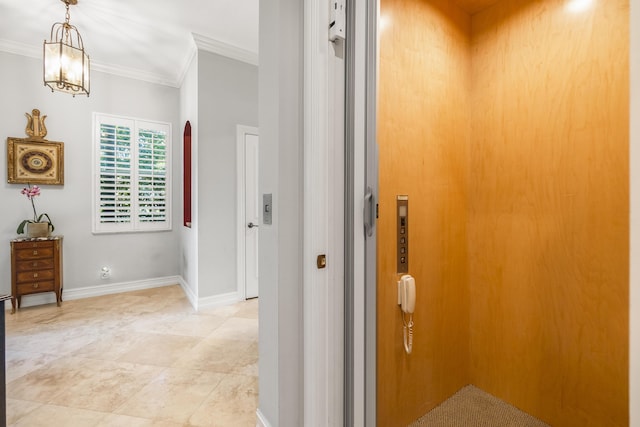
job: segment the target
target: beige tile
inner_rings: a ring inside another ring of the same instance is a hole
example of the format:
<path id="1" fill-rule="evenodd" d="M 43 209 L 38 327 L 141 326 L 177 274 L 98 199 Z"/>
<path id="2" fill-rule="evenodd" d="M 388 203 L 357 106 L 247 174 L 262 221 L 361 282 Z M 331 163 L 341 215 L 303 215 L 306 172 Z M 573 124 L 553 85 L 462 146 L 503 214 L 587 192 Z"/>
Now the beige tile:
<path id="1" fill-rule="evenodd" d="M 171 326 L 167 333 L 179 335 L 203 337 L 209 336 L 213 332 L 226 322 L 226 318 L 216 315 L 199 315 L 196 314 L 185 317 Z"/>
<path id="2" fill-rule="evenodd" d="M 164 334 L 141 334 L 141 338 L 125 353 L 117 359 L 119 361 L 168 367 L 174 364 L 180 357 L 198 344 L 202 340 L 198 338 Z"/>
<path id="3" fill-rule="evenodd" d="M 146 417 L 180 423 L 186 422 L 189 418 L 221 381 L 225 374 L 172 368 L 164 371 L 145 387 L 122 406 L 116 410 L 117 413 L 140 417 Z"/>
<path id="4" fill-rule="evenodd" d="M 209 335 L 209 338 L 215 338 L 229 340 L 234 340 L 251 341 L 256 342 L 258 339 L 258 319 L 250 319 L 234 317 L 230 317 L 225 322 Z"/>
<path id="5" fill-rule="evenodd" d="M 247 350 L 243 353 L 236 359 L 235 363 L 230 372 L 236 374 L 258 377 L 258 342 L 251 342 Z"/>
<path id="6" fill-rule="evenodd" d="M 52 405 L 42 405 L 11 426 L 20 427 L 93 427 L 105 417 L 106 413 L 64 407 Z"/>
<path id="7" fill-rule="evenodd" d="M 234 317 L 241 317 L 253 319 L 258 319 L 258 311 L 259 303 L 258 298 L 254 298 L 238 304 L 238 311 L 234 315 Z"/>
<path id="8" fill-rule="evenodd" d="M 234 369 L 245 365 L 243 361 L 251 349 L 252 342 L 233 340 L 227 340 L 206 338 L 193 348 L 185 353 L 174 363 L 173 367 L 188 369 L 192 369 L 223 373 L 231 373 Z"/>
<path id="9" fill-rule="evenodd" d="M 8 425 L 15 424 L 19 420 L 38 408 L 43 405 L 40 403 L 20 400 L 12 399 L 7 399 L 6 404 L 7 416 L 6 420 Z"/>
<path id="10" fill-rule="evenodd" d="M 148 384 L 158 375 L 162 372 L 163 368 L 159 367 L 120 362 L 102 361 L 92 361 L 93 363 L 84 367 L 84 374 L 81 379 L 77 380 L 60 392 L 51 397 L 49 403 L 84 409 L 108 412 L 112 412 L 119 407 Z"/>
<path id="11" fill-rule="evenodd" d="M 10 350 L 19 351 L 25 351 L 35 353 L 59 355 L 65 355 L 73 353 L 74 351 L 95 341 L 100 338 L 100 330 L 86 325 L 81 327 L 54 329 L 50 327 L 38 332 L 24 335 L 19 339 L 15 336 L 8 337 L 6 341 L 6 348 Z"/>
<path id="12" fill-rule="evenodd" d="M 7 317 L 8 417 L 11 425 L 31 426 L 127 426 L 182 427 L 203 425 L 220 426 L 255 426 L 255 418 L 257 385 L 244 384 L 239 380 L 254 378 L 257 374 L 257 324 L 258 300 L 244 301 L 233 305 L 194 311 L 178 285 L 153 289 L 64 302 L 61 308 L 52 304 L 25 308 Z M 188 424 L 190 419 L 199 423 Z"/>
<path id="13" fill-rule="evenodd" d="M 132 350 L 136 346 L 147 336 L 144 334 L 122 330 L 107 333 L 99 339 L 76 350 L 75 355 L 88 359 L 107 360 L 115 361 Z"/>
<path id="14" fill-rule="evenodd" d="M 87 369 L 86 366 L 90 361 L 83 359 L 82 358 L 61 358 L 23 376 L 12 381 L 7 384 L 7 397 L 13 399 L 26 400 L 43 403 L 49 403 L 53 397 L 75 384 L 88 378 L 92 375 L 91 369 Z"/>
<path id="15" fill-rule="evenodd" d="M 39 369 L 52 362 L 59 359 L 59 355 L 33 353 L 22 351 L 6 350 L 6 381 L 10 382 L 27 374 Z"/>
<path id="16" fill-rule="evenodd" d="M 97 427 L 150 427 L 154 425 L 153 420 L 144 418 L 125 416 L 127 415 L 109 414 L 101 420 L 96 426 Z"/>
<path id="17" fill-rule="evenodd" d="M 258 383 L 256 377 L 228 374 L 223 378 L 219 384 L 195 413 L 189 418 L 189 423 L 193 426 L 203 427 L 208 426 L 228 426 L 251 425 L 241 423 L 253 423 L 255 426 L 255 411 L 257 406 L 258 392 Z"/>

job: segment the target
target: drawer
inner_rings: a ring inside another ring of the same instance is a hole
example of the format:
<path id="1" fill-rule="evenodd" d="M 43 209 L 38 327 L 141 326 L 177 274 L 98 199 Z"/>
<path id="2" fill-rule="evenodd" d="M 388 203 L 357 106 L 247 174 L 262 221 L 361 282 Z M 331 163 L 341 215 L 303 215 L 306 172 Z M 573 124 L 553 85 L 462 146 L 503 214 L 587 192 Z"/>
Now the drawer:
<path id="1" fill-rule="evenodd" d="M 55 290 L 54 281 L 40 281 L 36 282 L 17 284 L 17 294 L 22 295 L 36 293 L 40 292 L 53 291 Z"/>
<path id="2" fill-rule="evenodd" d="M 16 262 L 16 271 L 19 272 L 36 270 L 47 269 L 53 269 L 55 265 L 54 261 L 51 257 L 46 259 L 40 259 L 20 261 Z"/>
<path id="3" fill-rule="evenodd" d="M 14 248 L 19 250 L 22 249 L 36 249 L 49 248 L 53 248 L 54 244 L 54 240 L 46 240 L 44 241 L 31 241 L 13 242 Z"/>
<path id="4" fill-rule="evenodd" d="M 43 270 L 20 272 L 17 275 L 17 283 L 31 282 L 38 281 L 49 280 L 53 280 L 55 276 L 55 273 L 53 269 L 48 270 Z"/>
<path id="5" fill-rule="evenodd" d="M 41 248 L 37 247 L 39 248 L 19 249 L 15 251 L 15 256 L 17 261 L 34 259 L 51 258 L 53 257 L 54 250 L 53 247 L 45 247 Z"/>

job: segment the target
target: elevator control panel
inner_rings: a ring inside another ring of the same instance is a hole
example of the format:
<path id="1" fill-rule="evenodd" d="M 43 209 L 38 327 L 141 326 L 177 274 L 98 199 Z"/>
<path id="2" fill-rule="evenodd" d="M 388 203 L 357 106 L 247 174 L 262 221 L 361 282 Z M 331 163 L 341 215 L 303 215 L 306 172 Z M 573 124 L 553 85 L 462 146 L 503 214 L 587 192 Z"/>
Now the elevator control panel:
<path id="1" fill-rule="evenodd" d="M 409 211 L 408 206 L 408 195 L 398 195 L 397 198 L 397 273 L 408 273 L 409 255 L 409 226 L 408 215 Z"/>

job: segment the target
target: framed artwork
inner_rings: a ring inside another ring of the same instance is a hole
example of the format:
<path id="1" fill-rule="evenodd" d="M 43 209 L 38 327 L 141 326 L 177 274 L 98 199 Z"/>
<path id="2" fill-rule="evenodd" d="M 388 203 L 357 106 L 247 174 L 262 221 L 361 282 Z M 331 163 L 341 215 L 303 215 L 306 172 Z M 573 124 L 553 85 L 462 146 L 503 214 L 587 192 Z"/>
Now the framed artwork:
<path id="1" fill-rule="evenodd" d="M 9 137 L 7 140 L 7 157 L 8 183 L 52 184 L 56 185 L 60 185 L 64 184 L 64 144 L 61 142 L 56 142 L 33 138 L 15 138 Z"/>

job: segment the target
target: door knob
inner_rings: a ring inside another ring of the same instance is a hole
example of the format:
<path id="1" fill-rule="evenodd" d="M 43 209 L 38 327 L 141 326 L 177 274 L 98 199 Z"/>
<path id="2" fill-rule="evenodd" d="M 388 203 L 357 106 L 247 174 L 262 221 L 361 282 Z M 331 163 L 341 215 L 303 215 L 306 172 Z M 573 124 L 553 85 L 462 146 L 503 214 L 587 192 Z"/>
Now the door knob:
<path id="1" fill-rule="evenodd" d="M 248 228 L 252 228 L 257 227 L 255 228 L 260 227 L 256 224 L 253 224 L 251 221 L 248 225 Z"/>

